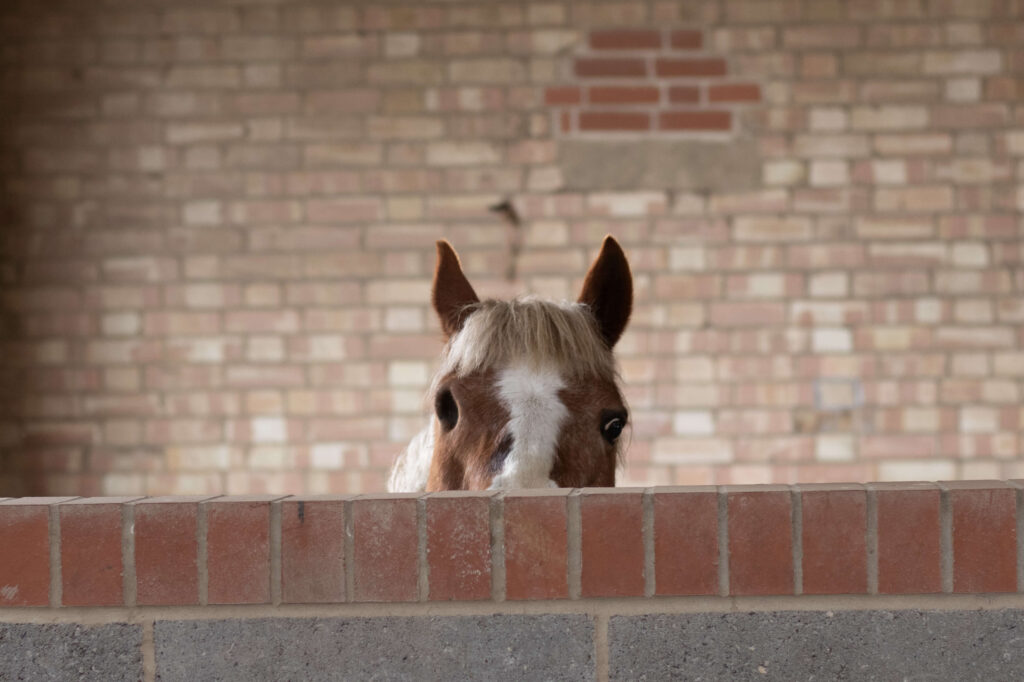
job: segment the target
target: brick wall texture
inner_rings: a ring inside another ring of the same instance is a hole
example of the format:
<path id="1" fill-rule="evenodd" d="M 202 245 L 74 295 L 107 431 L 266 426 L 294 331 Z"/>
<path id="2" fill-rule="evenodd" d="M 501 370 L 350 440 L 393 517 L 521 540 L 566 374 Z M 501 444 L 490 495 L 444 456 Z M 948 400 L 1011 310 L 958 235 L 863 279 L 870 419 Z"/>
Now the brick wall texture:
<path id="1" fill-rule="evenodd" d="M 480 294 L 572 297 L 604 234 L 616 234 L 631 258 L 637 284 L 635 315 L 618 349 L 633 423 L 624 483 L 651 485 L 1018 477 L 1024 410 L 1024 269 L 1024 3 L 1020 0 L 745 0 L 719 1 L 319 3 L 281 0 L 46 2 L 6 0 L 0 14 L 0 494 L 96 495 L 381 491 L 387 466 L 425 419 L 423 395 L 442 344 L 428 301 L 434 239 L 450 238 Z M 487 207 L 507 198 L 523 223 L 512 229 Z M 826 572 L 831 549 L 819 547 Z"/>
<path id="2" fill-rule="evenodd" d="M 416 495 L 211 496 L 58 498 L 31 497 L 0 501 L 0 540 L 13 549 L 0 557 L 0 606 L 183 606 L 237 604 L 332 604 L 348 602 L 548 601 L 612 597 L 856 595 L 1024 593 L 1024 534 L 1017 533 L 1024 483 L 1019 481 L 670 487 L 492 492 L 464 491 Z"/>

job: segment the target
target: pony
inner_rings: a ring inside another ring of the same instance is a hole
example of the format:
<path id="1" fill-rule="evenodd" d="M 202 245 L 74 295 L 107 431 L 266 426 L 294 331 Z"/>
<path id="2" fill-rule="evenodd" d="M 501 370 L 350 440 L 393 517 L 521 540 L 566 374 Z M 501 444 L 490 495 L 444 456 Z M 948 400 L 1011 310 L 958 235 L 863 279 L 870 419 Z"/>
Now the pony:
<path id="1" fill-rule="evenodd" d="M 446 240 L 438 241 L 431 300 L 445 338 L 441 361 L 427 394 L 435 412 L 428 425 L 411 440 L 394 464 L 387 483 L 390 492 L 562 487 L 614 486 L 617 466 L 621 458 L 619 438 L 627 424 L 628 415 L 612 350 L 626 328 L 632 309 L 633 285 L 629 263 L 619 243 L 608 235 L 586 275 L 577 302 L 546 300 L 531 296 L 508 300 L 480 300 L 465 275 L 456 252 Z"/>

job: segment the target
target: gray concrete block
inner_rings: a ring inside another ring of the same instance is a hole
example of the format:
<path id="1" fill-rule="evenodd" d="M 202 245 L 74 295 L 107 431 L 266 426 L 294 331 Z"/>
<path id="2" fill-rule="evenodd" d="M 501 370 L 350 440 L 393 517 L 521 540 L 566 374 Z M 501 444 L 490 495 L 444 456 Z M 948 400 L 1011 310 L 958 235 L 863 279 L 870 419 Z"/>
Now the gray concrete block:
<path id="1" fill-rule="evenodd" d="M 350 679 L 399 680 L 591 680 L 594 675 L 592 620 L 584 615 L 496 615 L 486 616 L 345 618 L 331 619 L 269 619 L 201 621 L 158 621 L 155 625 L 157 679 L 164 681 L 229 680 L 327 680 Z"/>
<path id="2" fill-rule="evenodd" d="M 667 186 L 679 191 L 737 191 L 760 186 L 761 169 L 756 141 L 748 137 L 739 137 L 724 144 L 718 141 L 665 139 L 617 141 L 603 140 L 563 140 L 560 144 L 560 163 L 564 180 L 564 189 L 585 191 L 598 190 L 637 190 L 641 189 L 664 190 Z"/>
<path id="3" fill-rule="evenodd" d="M 123 623 L 101 625 L 0 623 L 0 680 L 49 680 L 60 681 L 75 680 L 132 681 L 141 680 L 143 676 L 141 647 L 142 635 L 140 626 Z"/>
<path id="4" fill-rule="evenodd" d="M 926 679 L 966 681 L 1024 679 L 1024 610 L 978 611 L 877 611 L 789 612 L 623 616 L 609 619 L 611 680 L 654 680 L 675 679 L 698 680 L 889 680 Z"/>

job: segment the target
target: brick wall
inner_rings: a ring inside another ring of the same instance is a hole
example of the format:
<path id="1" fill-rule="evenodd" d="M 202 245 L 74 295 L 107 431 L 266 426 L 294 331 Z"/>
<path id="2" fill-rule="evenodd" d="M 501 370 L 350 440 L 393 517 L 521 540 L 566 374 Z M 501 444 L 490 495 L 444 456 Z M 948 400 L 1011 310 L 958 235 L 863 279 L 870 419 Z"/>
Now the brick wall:
<path id="1" fill-rule="evenodd" d="M 186 606 L 226 604 L 324 604 L 328 603 L 571 600 L 616 597 L 969 594 L 1014 593 L 1024 590 L 1024 537 L 1018 540 L 1017 508 L 1024 508 L 1021 482 L 956 481 L 940 483 L 821 484 L 521 491 L 501 494 L 458 491 L 425 495 L 309 496 L 26 498 L 0 500 L 0 542 L 14 550 L 0 556 L 0 606 Z"/>
<path id="2" fill-rule="evenodd" d="M 1020 475 L 1022 332 L 1021 210 L 1024 205 L 1024 5 L 1010 2 L 655 1 L 490 3 L 112 2 L 96 5 L 9 0 L 0 6 L 0 492 L 5 494 L 334 493 L 380 490 L 390 459 L 423 421 L 423 393 L 441 343 L 427 301 L 435 238 L 452 239 L 480 293 L 572 296 L 603 234 L 620 237 L 637 276 L 637 313 L 619 348 L 634 424 L 624 483 L 671 484 L 1012 477 Z M 510 229 L 486 207 L 508 197 L 524 219 L 515 281 L 508 282 Z"/>
<path id="3" fill-rule="evenodd" d="M 279 678 L 291 670 L 319 680 L 365 665 L 386 677 L 405 666 L 440 657 L 437 666 L 518 679 L 526 677 L 586 679 L 637 678 L 632 668 L 710 671 L 717 666 L 803 666 L 819 675 L 853 661 L 894 671 L 927 671 L 965 664 L 973 673 L 996 665 L 996 679 L 1018 677 L 1024 666 L 1017 643 L 1024 576 L 1023 487 L 1020 482 L 977 482 L 743 486 L 413 495 L 102 498 L 24 498 L 0 502 L 0 592 L 0 678 L 38 677 L 39 670 L 118 662 L 128 679 Z M 106 643 L 87 647 L 79 641 L 91 636 Z M 963 628 L 979 634 L 966 648 Z M 495 657 L 513 668 L 493 670 Z M 797 655 L 806 645 L 817 655 Z"/>

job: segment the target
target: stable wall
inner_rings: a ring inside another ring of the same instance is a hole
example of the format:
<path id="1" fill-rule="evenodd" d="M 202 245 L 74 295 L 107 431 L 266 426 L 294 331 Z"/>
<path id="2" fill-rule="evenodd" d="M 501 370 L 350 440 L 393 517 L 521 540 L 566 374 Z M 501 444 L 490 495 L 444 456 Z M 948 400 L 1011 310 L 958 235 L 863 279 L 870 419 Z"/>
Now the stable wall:
<path id="1" fill-rule="evenodd" d="M 381 491 L 388 464 L 425 420 L 423 396 L 441 344 L 428 300 L 435 238 L 451 238 L 482 295 L 535 292 L 572 298 L 603 235 L 613 232 L 626 247 L 636 276 L 636 312 L 619 349 L 633 427 L 623 482 L 640 485 L 1021 477 L 1022 320 L 1021 221 L 1024 144 L 1024 5 L 1019 1 L 838 0 L 332 3 L 292 0 L 48 2 L 5 0 L 0 10 L 0 495 L 355 493 Z M 513 263 L 506 245 L 512 230 L 487 208 L 507 197 L 519 211 L 523 249 Z"/>
<path id="2" fill-rule="evenodd" d="M 347 497 L 23 498 L 0 503 L 0 677 L 65 678 L 79 674 L 106 679 L 335 679 L 348 676 L 525 679 L 623 679 L 707 676 L 713 678 L 809 677 L 934 675 L 962 679 L 1010 679 L 1024 673 L 1017 633 L 1024 619 L 1023 487 L 1016 482 L 970 482 L 811 486 L 620 489 Z"/>

